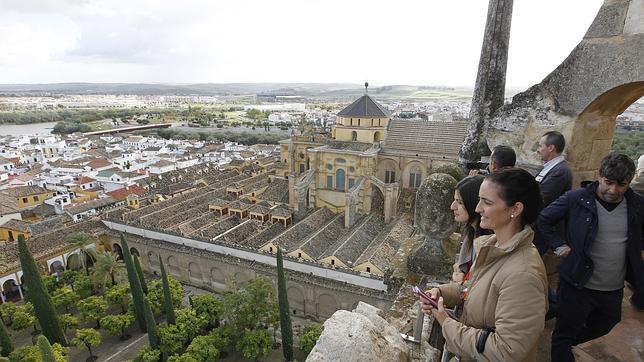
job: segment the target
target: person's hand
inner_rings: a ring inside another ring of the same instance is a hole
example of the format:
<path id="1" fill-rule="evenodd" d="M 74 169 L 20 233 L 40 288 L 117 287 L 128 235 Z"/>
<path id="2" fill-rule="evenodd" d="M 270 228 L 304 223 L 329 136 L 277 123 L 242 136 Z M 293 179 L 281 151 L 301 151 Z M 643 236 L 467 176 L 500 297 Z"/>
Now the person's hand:
<path id="1" fill-rule="evenodd" d="M 464 273 L 461 270 L 458 263 L 454 263 L 453 266 L 452 282 L 459 284 L 462 283 L 464 277 Z"/>
<path id="2" fill-rule="evenodd" d="M 481 174 L 481 172 L 477 169 L 473 169 L 469 171 L 468 176 L 475 176 Z"/>
<path id="3" fill-rule="evenodd" d="M 564 258 L 568 256 L 571 250 L 571 248 L 570 247 L 566 245 L 562 245 L 562 246 L 557 247 L 554 252 L 556 255 L 561 257 Z"/>
<path id="4" fill-rule="evenodd" d="M 421 308 L 424 314 L 431 317 L 433 308 L 430 303 L 426 302 L 422 297 L 418 297 L 421 304 Z M 427 294 L 433 299 L 436 300 L 439 298 L 440 294 L 440 290 L 437 288 L 433 288 L 425 292 Z"/>
<path id="5" fill-rule="evenodd" d="M 428 316 L 434 316 L 435 319 L 441 326 L 445 320 L 448 316 L 444 306 L 444 302 L 442 297 L 438 297 L 438 308 L 434 308 L 430 303 L 426 302 L 421 298 L 420 300 L 421 304 L 421 308 L 424 314 Z M 431 298 L 436 298 L 433 294 Z"/>
<path id="6" fill-rule="evenodd" d="M 460 284 L 463 282 L 464 276 L 464 275 L 466 275 L 459 270 L 458 271 L 454 271 L 452 275 L 452 282 Z"/>

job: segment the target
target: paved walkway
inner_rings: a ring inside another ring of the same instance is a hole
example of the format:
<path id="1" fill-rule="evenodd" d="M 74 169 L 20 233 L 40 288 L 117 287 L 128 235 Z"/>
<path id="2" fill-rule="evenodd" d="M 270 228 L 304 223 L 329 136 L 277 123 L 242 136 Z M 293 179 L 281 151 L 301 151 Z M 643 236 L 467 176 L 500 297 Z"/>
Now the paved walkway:
<path id="1" fill-rule="evenodd" d="M 573 351 L 578 362 L 602 361 L 614 361 L 633 362 L 644 361 L 644 312 L 638 312 L 630 303 L 629 299 L 632 293 L 627 287 L 622 305 L 622 321 L 608 334 L 602 337 L 574 347 Z M 542 338 L 541 346 L 538 356 L 538 361 L 549 361 L 550 343 L 550 336 L 554 327 L 554 320 L 550 320 L 546 325 Z"/>

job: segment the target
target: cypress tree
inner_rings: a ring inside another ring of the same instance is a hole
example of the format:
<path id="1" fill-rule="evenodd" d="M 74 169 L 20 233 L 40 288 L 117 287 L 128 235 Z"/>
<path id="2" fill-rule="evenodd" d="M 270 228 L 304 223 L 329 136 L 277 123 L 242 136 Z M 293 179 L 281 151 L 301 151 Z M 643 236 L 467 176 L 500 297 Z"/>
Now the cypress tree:
<path id="1" fill-rule="evenodd" d="M 148 288 L 144 278 L 141 266 L 137 255 L 132 255 L 134 263 L 138 278 L 139 278 L 143 293 L 144 293 L 146 296 L 148 292 Z"/>
<path id="2" fill-rule="evenodd" d="M 159 255 L 160 269 L 161 269 L 162 281 L 164 300 L 164 308 L 166 315 L 166 319 L 169 324 L 176 324 L 176 319 L 170 291 L 168 279 L 166 271 L 161 257 Z"/>
<path id="3" fill-rule="evenodd" d="M 277 254 L 277 263 L 278 285 L 278 297 L 280 321 L 280 325 L 282 340 L 283 355 L 287 361 L 293 361 L 293 338 L 291 320 L 290 316 L 287 291 L 283 263 L 283 259 L 281 249 L 278 247 Z"/>
<path id="4" fill-rule="evenodd" d="M 56 362 L 55 355 L 54 357 L 54 352 L 51 345 L 46 337 L 40 334 L 37 339 L 37 345 L 39 349 L 40 355 L 42 362 Z"/>
<path id="5" fill-rule="evenodd" d="M 138 275 L 136 271 L 130 250 L 126 240 L 122 233 L 120 236 L 123 254 L 123 258 L 125 263 L 132 296 L 135 315 L 140 330 L 144 333 L 146 332 L 146 326 L 144 302 L 144 296 Z"/>
<path id="6" fill-rule="evenodd" d="M 68 345 L 60 323 L 58 316 L 51 299 L 45 288 L 32 254 L 27 246 L 24 236 L 18 235 L 18 250 L 25 284 L 27 288 L 27 296 L 29 300 L 33 305 L 35 314 L 41 326 L 44 335 L 51 341 L 63 345 Z"/>
<path id="7" fill-rule="evenodd" d="M 5 357 L 8 357 L 10 353 L 14 350 L 14 346 L 9 333 L 6 328 L 4 323 L 0 320 L 0 354 Z"/>
<path id="8" fill-rule="evenodd" d="M 144 306 L 146 322 L 150 347 L 154 348 L 158 348 L 160 344 L 160 339 L 159 337 L 155 319 L 150 306 L 149 300 L 144 296 Z"/>

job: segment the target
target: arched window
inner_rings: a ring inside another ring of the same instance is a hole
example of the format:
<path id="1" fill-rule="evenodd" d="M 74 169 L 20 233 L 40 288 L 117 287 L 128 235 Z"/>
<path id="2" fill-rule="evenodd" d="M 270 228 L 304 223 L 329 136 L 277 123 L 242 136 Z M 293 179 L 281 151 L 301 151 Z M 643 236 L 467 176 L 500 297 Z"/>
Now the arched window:
<path id="1" fill-rule="evenodd" d="M 409 182 L 409 188 L 417 188 L 420 186 L 422 175 L 422 171 L 419 166 L 414 166 L 410 169 Z"/>
<path id="2" fill-rule="evenodd" d="M 385 172 L 385 183 L 392 183 L 396 182 L 395 175 L 395 171 L 392 169 L 386 169 Z"/>
<path id="3" fill-rule="evenodd" d="M 357 133 L 356 131 L 352 131 L 351 136 L 351 140 L 353 141 L 357 141 Z"/>
<path id="4" fill-rule="evenodd" d="M 381 133 L 378 131 L 374 133 L 374 142 L 377 142 L 381 140 Z"/>
<path id="5" fill-rule="evenodd" d="M 345 173 L 344 169 L 338 169 L 336 172 L 336 189 L 342 191 L 344 191 L 345 187 Z"/>

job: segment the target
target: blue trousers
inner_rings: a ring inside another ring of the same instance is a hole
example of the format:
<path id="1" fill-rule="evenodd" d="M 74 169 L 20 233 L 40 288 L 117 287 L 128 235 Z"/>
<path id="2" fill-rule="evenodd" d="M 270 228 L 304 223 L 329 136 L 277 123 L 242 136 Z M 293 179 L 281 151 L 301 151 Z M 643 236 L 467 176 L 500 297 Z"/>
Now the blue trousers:
<path id="1" fill-rule="evenodd" d="M 558 310 L 555 328 L 552 335 L 551 358 L 552 362 L 562 362 L 574 361 L 574 356 L 571 350 L 572 346 L 583 343 L 602 336 L 610 332 L 615 325 L 621 320 L 621 310 L 623 295 L 623 289 L 612 291 L 599 291 L 588 289 L 578 289 L 560 278 L 558 292 Z"/>

